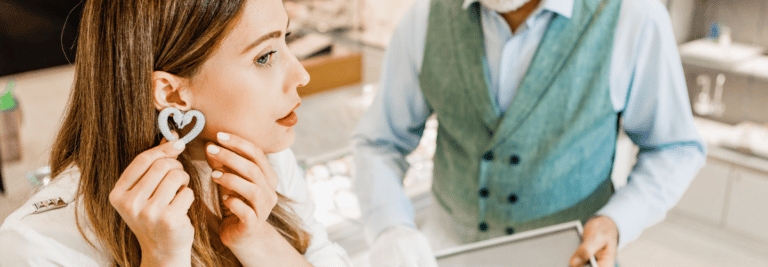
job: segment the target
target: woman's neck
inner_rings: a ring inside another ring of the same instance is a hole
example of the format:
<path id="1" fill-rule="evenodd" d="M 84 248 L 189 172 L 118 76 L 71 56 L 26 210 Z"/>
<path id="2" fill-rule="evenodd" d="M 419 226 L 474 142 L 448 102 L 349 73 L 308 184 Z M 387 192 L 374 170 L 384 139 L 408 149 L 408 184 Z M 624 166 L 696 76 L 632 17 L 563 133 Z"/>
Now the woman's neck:
<path id="1" fill-rule="evenodd" d="M 195 161 L 206 161 L 205 146 L 208 142 L 213 142 L 199 137 L 193 140 L 186 145 L 186 151 L 191 158 Z"/>

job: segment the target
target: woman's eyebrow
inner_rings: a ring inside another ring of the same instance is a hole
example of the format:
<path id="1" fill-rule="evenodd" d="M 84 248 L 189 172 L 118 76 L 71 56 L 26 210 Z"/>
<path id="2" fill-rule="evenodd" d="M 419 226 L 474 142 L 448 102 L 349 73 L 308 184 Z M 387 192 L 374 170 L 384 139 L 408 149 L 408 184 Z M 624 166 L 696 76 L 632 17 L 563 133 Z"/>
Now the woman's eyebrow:
<path id="1" fill-rule="evenodd" d="M 246 47 L 242 53 L 240 54 L 243 54 L 267 40 L 281 37 L 282 35 L 282 31 L 274 31 L 260 37 L 255 41 Z M 290 18 L 288 21 L 288 25 L 290 25 Z M 287 30 L 288 26 L 286 26 Z"/>
<path id="2" fill-rule="evenodd" d="M 243 52 L 240 54 L 243 54 L 247 52 L 251 49 L 257 46 L 267 40 L 275 38 L 280 38 L 278 37 L 282 36 L 282 31 L 275 31 L 270 33 L 269 33 L 260 37 L 255 41 L 245 48 Z"/>

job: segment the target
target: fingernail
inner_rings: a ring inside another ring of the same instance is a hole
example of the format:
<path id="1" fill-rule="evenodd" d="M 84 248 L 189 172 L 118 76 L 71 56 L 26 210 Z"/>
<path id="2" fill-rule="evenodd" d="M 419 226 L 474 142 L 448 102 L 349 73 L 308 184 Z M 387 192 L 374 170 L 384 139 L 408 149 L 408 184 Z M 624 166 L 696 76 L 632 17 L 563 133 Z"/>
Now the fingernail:
<path id="1" fill-rule="evenodd" d="M 226 194 L 222 196 L 222 200 L 224 200 L 224 201 L 228 199 L 229 197 L 229 195 L 226 195 Z"/>
<path id="2" fill-rule="evenodd" d="M 211 175 L 214 179 L 217 179 L 222 177 L 223 173 L 219 171 L 213 171 Z"/>
<path id="3" fill-rule="evenodd" d="M 217 135 L 218 139 L 222 141 L 226 141 L 230 140 L 230 135 L 226 133 L 220 132 Z"/>
<path id="4" fill-rule="evenodd" d="M 213 145 L 209 145 L 207 148 L 207 152 L 211 153 L 209 154 L 214 154 L 214 155 L 220 152 L 220 149 L 217 147 Z"/>
<path id="5" fill-rule="evenodd" d="M 183 150 L 185 148 L 185 144 L 184 141 L 180 140 L 178 140 L 173 143 L 173 148 L 177 150 Z"/>

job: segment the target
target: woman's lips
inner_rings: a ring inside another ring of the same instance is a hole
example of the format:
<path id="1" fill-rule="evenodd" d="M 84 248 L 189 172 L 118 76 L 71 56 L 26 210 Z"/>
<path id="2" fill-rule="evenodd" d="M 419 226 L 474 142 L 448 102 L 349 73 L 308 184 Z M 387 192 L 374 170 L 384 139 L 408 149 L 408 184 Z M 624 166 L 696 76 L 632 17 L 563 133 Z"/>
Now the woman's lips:
<path id="1" fill-rule="evenodd" d="M 281 125 L 288 127 L 292 127 L 296 125 L 298 120 L 298 118 L 296 114 L 295 115 L 295 111 L 301 104 L 301 102 L 298 102 L 296 106 L 294 108 L 289 114 L 282 118 L 277 120 L 276 122 Z"/>
<path id="2" fill-rule="evenodd" d="M 296 125 L 298 121 L 298 118 L 295 112 L 293 111 L 290 113 L 285 117 L 278 120 L 277 121 L 278 124 L 288 127 L 292 127 Z"/>

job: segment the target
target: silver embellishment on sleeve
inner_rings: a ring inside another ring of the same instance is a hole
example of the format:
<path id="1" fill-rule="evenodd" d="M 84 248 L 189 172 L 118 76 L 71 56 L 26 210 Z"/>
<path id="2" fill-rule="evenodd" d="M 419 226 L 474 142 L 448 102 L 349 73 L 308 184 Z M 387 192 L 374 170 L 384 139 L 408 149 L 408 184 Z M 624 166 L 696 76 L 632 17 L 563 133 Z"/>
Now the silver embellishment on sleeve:
<path id="1" fill-rule="evenodd" d="M 62 200 L 60 196 L 56 198 L 50 199 L 39 202 L 33 204 L 35 208 L 35 212 L 32 214 L 36 214 L 48 211 L 62 208 L 67 206 L 67 203 Z"/>

